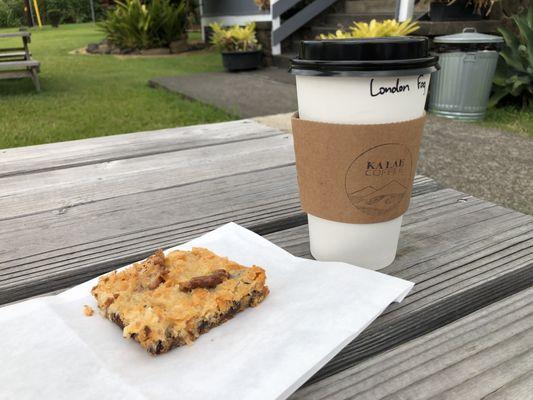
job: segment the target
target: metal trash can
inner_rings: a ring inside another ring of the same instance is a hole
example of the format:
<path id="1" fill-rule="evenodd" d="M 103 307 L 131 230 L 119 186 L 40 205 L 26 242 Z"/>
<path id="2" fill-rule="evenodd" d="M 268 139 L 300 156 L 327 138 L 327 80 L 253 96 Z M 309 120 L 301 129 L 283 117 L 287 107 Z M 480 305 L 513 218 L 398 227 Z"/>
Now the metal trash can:
<path id="1" fill-rule="evenodd" d="M 439 57 L 440 70 L 433 74 L 431 81 L 431 85 L 429 97 L 429 111 L 440 116 L 470 121 L 482 119 L 485 114 L 491 90 L 492 82 L 498 59 L 498 53 L 504 40 L 498 36 L 477 33 L 474 28 L 465 28 L 462 33 L 437 37 L 433 40 Z"/>

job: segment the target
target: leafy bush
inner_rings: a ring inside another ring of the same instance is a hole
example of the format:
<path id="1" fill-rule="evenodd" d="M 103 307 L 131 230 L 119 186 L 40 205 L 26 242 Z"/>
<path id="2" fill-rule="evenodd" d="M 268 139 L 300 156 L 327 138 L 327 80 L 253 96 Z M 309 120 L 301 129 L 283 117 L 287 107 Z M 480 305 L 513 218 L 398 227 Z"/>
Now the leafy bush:
<path id="1" fill-rule="evenodd" d="M 505 41 L 505 45 L 500 54 L 497 68 L 493 83 L 493 93 L 490 103 L 491 106 L 501 102 L 507 102 L 518 103 L 524 108 L 529 106 L 533 106 L 533 0 L 529 0 L 528 10 L 522 14 L 513 16 L 512 18 L 518 29 L 520 35 L 515 35 L 502 28 L 499 29 Z"/>
<path id="2" fill-rule="evenodd" d="M 212 28 L 213 32 L 211 39 L 211 43 L 216 46 L 220 50 L 226 52 L 240 52 L 259 50 L 261 47 L 257 40 L 255 32 L 255 23 L 248 23 L 244 28 L 237 25 L 231 27 L 225 28 L 216 23 L 213 23 L 209 25 Z"/>
<path id="3" fill-rule="evenodd" d="M 61 21 L 62 17 L 62 15 L 60 11 L 56 9 L 52 9 L 47 11 L 47 18 L 50 23 L 53 27 L 58 27 Z"/>
<path id="4" fill-rule="evenodd" d="M 389 19 L 379 22 L 374 19 L 369 22 L 371 23 L 358 22 L 354 22 L 352 26 L 350 27 L 348 32 L 340 30 L 338 30 L 333 34 L 326 35 L 322 34 L 320 36 L 321 39 L 331 39 L 354 38 L 384 37 L 397 36 L 405 36 L 419 29 L 418 23 L 407 20 L 400 23 L 395 20 Z"/>
<path id="5" fill-rule="evenodd" d="M 45 23 L 51 23 L 49 13 L 53 10 L 60 10 L 63 22 L 68 23 L 88 22 L 92 20 L 90 5 L 89 0 L 39 0 L 38 2 L 42 17 Z M 24 2 L 21 0 L 0 0 L 0 27 L 16 27 L 27 24 L 24 8 Z M 94 0 L 95 15 L 97 19 L 100 19 L 103 11 L 99 0 Z"/>
<path id="6" fill-rule="evenodd" d="M 62 23 L 75 23 L 92 21 L 90 5 L 89 0 L 44 0 L 44 10 L 47 19 L 50 18 L 48 14 L 50 10 L 60 10 L 62 15 Z M 102 19 L 103 11 L 99 0 L 94 0 L 95 15 L 97 19 Z"/>
<path id="7" fill-rule="evenodd" d="M 22 1 L 18 0 L 0 0 L 0 27 L 16 27 L 24 25 L 25 21 L 24 12 L 24 6 Z"/>
<path id="8" fill-rule="evenodd" d="M 172 42 L 186 37 L 186 2 L 182 1 L 177 5 L 171 4 L 170 0 L 153 0 L 148 4 L 142 4 L 140 0 L 126 0 L 125 3 L 116 0 L 116 8 L 108 12 L 105 19 L 100 25 L 101 29 L 105 32 L 108 41 L 122 49 L 144 49 L 167 46 Z"/>

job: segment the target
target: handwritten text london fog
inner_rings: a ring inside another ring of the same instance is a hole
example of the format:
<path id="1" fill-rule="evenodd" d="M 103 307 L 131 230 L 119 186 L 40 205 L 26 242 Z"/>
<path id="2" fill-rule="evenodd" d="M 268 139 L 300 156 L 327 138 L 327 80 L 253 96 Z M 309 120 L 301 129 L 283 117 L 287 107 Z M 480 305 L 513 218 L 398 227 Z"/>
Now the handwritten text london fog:
<path id="1" fill-rule="evenodd" d="M 391 94 L 402 93 L 400 92 L 410 91 L 410 87 L 409 84 L 400 84 L 400 79 L 397 77 L 395 85 L 391 86 L 381 86 L 376 89 L 374 86 L 374 77 L 370 81 L 370 93 L 372 97 L 374 97 L 390 93 Z M 425 95 L 426 82 L 421 80 L 422 75 L 417 77 L 417 89 L 423 89 Z"/>

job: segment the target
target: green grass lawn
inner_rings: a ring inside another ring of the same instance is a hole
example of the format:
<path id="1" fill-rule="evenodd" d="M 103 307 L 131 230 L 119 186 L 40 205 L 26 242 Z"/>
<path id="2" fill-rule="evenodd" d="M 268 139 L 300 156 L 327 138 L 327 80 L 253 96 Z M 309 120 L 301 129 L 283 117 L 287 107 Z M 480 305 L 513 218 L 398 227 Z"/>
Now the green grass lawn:
<path id="1" fill-rule="evenodd" d="M 30 47 L 33 56 L 42 63 L 41 77 L 42 93 L 36 93 L 30 79 L 12 80 L 0 80 L 0 148 L 12 147 L 171 127 L 229 120 L 236 118 L 223 111 L 201 103 L 184 99 L 178 95 L 148 86 L 148 79 L 158 76 L 222 70 L 220 54 L 205 50 L 172 57 L 129 58 L 106 55 L 90 55 L 68 54 L 73 50 L 81 48 L 92 42 L 99 41 L 103 36 L 94 24 L 75 24 L 53 28 L 33 29 Z M 533 113 L 515 110 L 511 108 L 498 108 L 489 110 L 483 125 L 533 136 Z M 20 46 L 21 39 L 0 40 L 0 47 Z M 13 31 L 4 29 L 0 32 Z"/>
<path id="2" fill-rule="evenodd" d="M 514 132 L 528 136 L 533 137 L 533 110 L 522 110 L 511 107 L 504 107 L 500 108 L 492 108 L 488 110 L 482 125 L 492 127 L 503 130 Z"/>
<path id="3" fill-rule="evenodd" d="M 109 55 L 86 55 L 68 54 L 73 50 L 83 47 L 89 43 L 99 41 L 103 36 L 94 24 L 76 24 L 53 28 L 33 29 L 30 47 L 33 57 L 42 63 L 41 76 L 42 93 L 36 93 L 30 79 L 12 80 L 0 80 L 0 148 L 20 146 L 179 126 L 229 120 L 235 117 L 213 107 L 197 102 L 186 100 L 178 95 L 148 86 L 148 79 L 158 76 L 222 70 L 220 56 L 217 52 L 199 51 L 173 57 L 121 58 Z M 21 39 L 0 41 L 2 48 L 21 44 Z"/>

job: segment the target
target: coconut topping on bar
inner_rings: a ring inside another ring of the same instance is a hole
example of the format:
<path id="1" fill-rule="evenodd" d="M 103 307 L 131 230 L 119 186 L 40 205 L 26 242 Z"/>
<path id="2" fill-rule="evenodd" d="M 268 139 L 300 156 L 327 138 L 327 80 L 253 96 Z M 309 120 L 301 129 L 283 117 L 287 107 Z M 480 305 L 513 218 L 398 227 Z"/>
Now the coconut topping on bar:
<path id="1" fill-rule="evenodd" d="M 246 267 L 219 256 L 204 248 L 193 248 L 192 251 L 174 251 L 165 256 L 163 251 L 159 250 L 142 262 L 120 271 L 115 271 L 102 277 L 92 291 L 102 315 L 121 326 L 125 337 L 133 338 L 151 353 L 156 354 L 168 351 L 173 347 L 191 343 L 201 334 L 225 321 L 241 310 L 258 304 L 268 295 L 268 288 L 265 284 L 266 277 L 263 269 L 256 266 Z"/>

